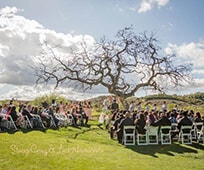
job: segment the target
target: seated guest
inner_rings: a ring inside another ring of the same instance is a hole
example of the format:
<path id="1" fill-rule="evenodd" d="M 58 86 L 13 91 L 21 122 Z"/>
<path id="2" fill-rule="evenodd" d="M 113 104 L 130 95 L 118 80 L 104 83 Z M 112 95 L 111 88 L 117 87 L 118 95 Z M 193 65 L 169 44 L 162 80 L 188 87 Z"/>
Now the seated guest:
<path id="1" fill-rule="evenodd" d="M 146 122 L 145 115 L 142 113 L 140 113 L 139 116 L 139 118 L 135 120 L 134 124 L 136 125 L 137 132 L 140 134 L 145 134 L 146 133 L 146 129 L 145 128 Z"/>
<path id="2" fill-rule="evenodd" d="M 195 123 L 202 122 L 203 122 L 201 118 L 201 116 L 200 112 L 196 112 L 195 114 L 194 121 Z M 202 125 L 199 125 L 197 127 L 200 131 L 202 127 Z"/>
<path id="3" fill-rule="evenodd" d="M 200 112 L 197 112 L 195 113 L 194 122 L 202 122 L 201 116 Z"/>
<path id="4" fill-rule="evenodd" d="M 59 122 L 59 119 L 55 115 L 54 113 L 53 107 L 51 106 L 49 107 L 49 109 L 47 110 L 47 112 L 52 117 L 55 123 L 56 127 L 58 128 L 58 122 Z M 56 109 L 57 110 L 57 109 Z M 56 112 L 57 112 L 57 111 Z"/>
<path id="5" fill-rule="evenodd" d="M 156 120 L 155 113 L 154 111 L 150 111 L 147 117 L 148 126 L 149 124 L 151 127 Z"/>
<path id="6" fill-rule="evenodd" d="M 76 108 L 73 107 L 71 111 L 71 115 L 72 115 L 74 120 L 73 125 L 76 126 L 77 124 L 77 113 Z"/>
<path id="7" fill-rule="evenodd" d="M 180 131 L 181 127 L 182 126 L 192 126 L 192 122 L 187 116 L 188 111 L 183 111 L 182 113 L 182 117 L 179 121 L 178 124 L 178 128 Z"/>
<path id="8" fill-rule="evenodd" d="M 8 110 L 8 105 L 6 104 L 4 104 L 3 108 L 1 105 L 1 113 L 5 115 L 7 114 Z"/>
<path id="9" fill-rule="evenodd" d="M 16 106 L 12 106 L 11 109 L 10 115 L 18 128 L 20 128 L 21 123 L 22 123 L 24 118 L 23 117 L 20 113 L 19 116 L 16 111 Z"/>
<path id="10" fill-rule="evenodd" d="M 194 111 L 192 110 L 191 109 L 188 113 L 188 117 L 193 123 L 194 119 Z"/>
<path id="11" fill-rule="evenodd" d="M 45 127 L 50 127 L 51 119 L 51 118 L 48 112 L 48 108 L 44 108 L 44 110 L 40 112 L 39 111 L 42 120 Z"/>
<path id="12" fill-rule="evenodd" d="M 0 104 L 0 123 L 3 118 L 1 111 L 2 110 L 2 106 Z"/>
<path id="13" fill-rule="evenodd" d="M 163 126 L 171 126 L 171 122 L 170 121 L 166 115 L 165 111 L 164 113 L 163 111 L 160 116 L 161 118 L 153 123 L 153 126 L 159 126 L 159 130 L 160 132 L 160 127 Z M 165 133 L 169 133 L 166 131 L 162 132 Z"/>
<path id="14" fill-rule="evenodd" d="M 111 128 L 110 129 L 110 137 L 112 140 L 114 132 L 116 132 L 118 129 L 119 123 L 120 125 L 121 120 L 125 119 L 124 118 L 123 112 L 121 111 L 116 119 L 113 124 Z"/>
<path id="15" fill-rule="evenodd" d="M 170 120 L 167 118 L 169 117 L 167 117 L 165 112 L 162 112 L 160 116 L 161 118 L 153 123 L 153 126 L 170 126 L 171 124 Z"/>
<path id="16" fill-rule="evenodd" d="M 31 105 L 27 105 L 29 106 L 23 106 L 22 110 L 22 114 L 23 116 L 27 116 L 29 119 L 30 121 L 33 117 L 31 113 L 30 114 L 31 109 Z"/>
<path id="17" fill-rule="evenodd" d="M 3 130 L 7 130 L 7 127 L 6 129 L 5 125 L 7 122 L 6 116 L 7 114 L 7 110 L 4 110 L 4 107 L 0 105 L 0 131 Z"/>
<path id="18" fill-rule="evenodd" d="M 117 132 L 117 138 L 119 143 L 122 143 L 123 131 L 124 126 L 134 126 L 134 122 L 133 121 L 130 117 L 130 113 L 128 112 L 125 113 L 125 118 L 121 120 L 121 124 L 120 122 Z"/>
<path id="19" fill-rule="evenodd" d="M 204 116 L 202 116 L 201 119 L 204 124 Z"/>
<path id="20" fill-rule="evenodd" d="M 175 115 L 173 111 L 172 113 L 171 111 L 169 119 L 171 123 L 177 123 L 177 120 Z"/>
<path id="21" fill-rule="evenodd" d="M 82 107 L 80 107 L 78 113 L 78 114 L 82 116 L 81 123 L 81 125 L 87 125 L 88 121 L 88 117 L 84 111 Z M 85 118 L 85 122 L 84 124 L 84 120 Z"/>

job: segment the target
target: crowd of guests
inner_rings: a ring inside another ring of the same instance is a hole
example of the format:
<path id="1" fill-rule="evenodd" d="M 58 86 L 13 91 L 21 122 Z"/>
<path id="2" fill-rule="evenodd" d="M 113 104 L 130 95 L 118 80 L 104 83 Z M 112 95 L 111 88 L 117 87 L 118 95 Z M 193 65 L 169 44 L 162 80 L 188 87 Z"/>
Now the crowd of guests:
<path id="1" fill-rule="evenodd" d="M 107 129 L 110 129 L 110 137 L 113 138 L 115 133 L 117 136 L 118 143 L 122 143 L 123 134 L 123 130 L 124 126 L 132 126 L 132 125 L 136 127 L 136 132 L 142 134 L 146 133 L 146 126 L 169 126 L 173 123 L 178 123 L 178 130 L 184 125 L 191 125 L 195 122 L 204 122 L 204 115 L 202 118 L 200 112 L 195 112 L 195 114 L 193 110 L 188 111 L 180 110 L 176 104 L 172 110 L 168 110 L 166 101 L 163 101 L 162 105 L 159 108 L 156 104 L 148 105 L 150 104 L 142 105 L 142 102 L 138 102 L 132 101 L 129 103 L 126 102 L 126 107 L 123 111 L 119 107 L 118 101 L 114 99 L 110 101 L 104 99 L 103 106 L 103 112 L 100 117 L 105 123 Z M 49 105 L 45 100 L 40 106 L 34 106 L 20 102 L 19 102 L 18 106 L 13 104 L 13 101 L 0 106 L 0 130 L 3 131 L 8 130 L 7 122 L 12 119 L 18 129 L 24 128 L 24 123 L 27 118 L 30 121 L 33 127 L 40 128 L 44 127 L 49 128 L 54 124 L 56 127 L 60 126 L 61 119 L 68 122 L 71 118 L 71 125 L 76 126 L 87 126 L 88 122 L 92 115 L 92 104 L 90 101 L 78 102 L 74 102 L 72 101 L 64 103 L 61 101 L 57 104 L 54 99 Z M 107 111 L 111 113 L 107 116 L 104 112 Z"/>
<path id="2" fill-rule="evenodd" d="M 190 126 L 195 122 L 203 122 L 204 124 L 204 115 L 202 118 L 200 112 L 195 112 L 195 114 L 193 110 L 187 111 L 189 110 L 179 110 L 177 104 L 172 110 L 168 110 L 166 101 L 163 101 L 162 106 L 161 104 L 160 110 L 158 109 L 157 104 L 153 104 L 150 110 L 150 105 L 148 104 L 147 103 L 143 109 L 142 105 L 142 101 L 137 104 L 133 101 L 132 100 L 126 110 L 120 110 L 118 104 L 116 104 L 116 100 L 115 99 L 111 105 L 109 105 L 109 109 L 111 109 L 111 112 L 107 119 L 106 123 L 106 127 L 110 126 L 110 136 L 112 139 L 115 133 L 117 135 L 117 139 L 119 143 L 122 143 L 123 131 L 124 126 L 135 126 L 136 128 L 136 132 L 141 134 L 145 134 L 146 130 L 145 126 L 158 126 L 160 130 L 161 125 L 162 126 L 171 126 L 172 123 L 177 123 L 178 125 L 178 129 L 180 130 L 182 125 L 183 126 L 188 125 Z M 201 128 L 202 126 L 198 127 Z M 103 108 L 106 109 L 106 107 Z"/>
<path id="3" fill-rule="evenodd" d="M 58 127 L 61 120 L 62 119 L 68 123 L 68 120 L 74 126 L 87 126 L 88 124 L 88 120 L 91 119 L 92 111 L 92 105 L 90 101 L 80 102 L 74 102 L 72 101 L 68 103 L 64 103 L 61 101 L 57 104 L 54 99 L 51 104 L 49 104 L 45 101 L 41 103 L 43 104 L 39 106 L 33 106 L 29 104 L 26 104 L 22 102 L 19 102 L 18 106 L 13 103 L 15 102 L 11 101 L 9 102 L 11 103 L 6 103 L 2 105 L 0 105 L 0 131 L 4 131 L 8 129 L 8 121 L 12 121 L 10 119 L 14 122 L 16 127 L 19 129 L 23 128 L 25 124 L 26 119 L 28 119 L 32 125 L 32 127 L 41 128 L 41 127 L 45 127 L 49 128 L 49 127 L 54 124 L 57 128 Z"/>

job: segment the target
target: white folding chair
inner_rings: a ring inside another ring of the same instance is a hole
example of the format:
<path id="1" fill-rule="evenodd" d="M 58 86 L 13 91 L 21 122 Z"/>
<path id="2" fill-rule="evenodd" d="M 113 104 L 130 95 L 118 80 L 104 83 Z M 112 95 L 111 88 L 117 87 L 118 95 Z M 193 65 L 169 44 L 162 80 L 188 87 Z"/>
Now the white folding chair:
<path id="1" fill-rule="evenodd" d="M 17 128 L 14 121 L 13 120 L 11 116 L 12 115 L 8 115 L 7 126 L 8 129 L 15 128 L 13 129 L 17 130 Z"/>
<path id="2" fill-rule="evenodd" d="M 39 115 L 33 115 L 38 121 L 41 125 L 41 127 L 45 129 L 45 127 L 41 118 Z"/>
<path id="3" fill-rule="evenodd" d="M 200 131 L 197 132 L 198 137 L 197 141 L 198 143 L 201 139 L 202 140 L 204 145 L 204 125 L 203 125 Z"/>
<path id="4" fill-rule="evenodd" d="M 33 128 L 33 126 L 27 115 L 23 115 L 24 119 L 23 123 L 22 121 L 21 123 L 21 127 L 24 128 Z"/>
<path id="5" fill-rule="evenodd" d="M 198 139 L 199 132 L 201 131 L 203 124 L 203 122 L 194 122 L 193 125 L 195 130 L 196 140 Z"/>
<path id="6" fill-rule="evenodd" d="M 52 115 L 49 115 L 50 119 L 50 126 L 52 126 L 57 127 L 57 126 Z"/>
<path id="7" fill-rule="evenodd" d="M 136 127 L 134 126 L 124 126 L 123 131 L 123 141 L 125 146 L 130 145 L 135 145 L 135 131 Z"/>
<path id="8" fill-rule="evenodd" d="M 195 139 L 193 140 L 197 140 L 197 135 L 195 123 L 193 123 L 191 131 L 192 140 Z"/>
<path id="9" fill-rule="evenodd" d="M 171 126 L 161 126 L 160 129 L 160 134 L 161 144 L 171 144 Z"/>
<path id="10" fill-rule="evenodd" d="M 73 114 L 68 114 L 67 117 L 68 121 L 68 125 L 74 125 L 74 119 L 72 115 Z"/>
<path id="11" fill-rule="evenodd" d="M 68 126 L 68 119 L 66 115 L 62 113 L 61 112 L 60 116 L 63 121 L 63 126 Z"/>
<path id="12" fill-rule="evenodd" d="M 179 134 L 178 123 L 171 123 L 171 134 L 173 137 L 172 141 L 173 140 L 177 140 L 178 142 L 179 138 Z"/>
<path id="13" fill-rule="evenodd" d="M 138 130 L 137 132 L 137 145 L 147 145 L 148 144 L 147 133 L 146 131 L 145 134 L 138 133 Z"/>
<path id="14" fill-rule="evenodd" d="M 148 145 L 154 145 L 158 144 L 159 140 L 158 133 L 158 127 L 148 126 L 147 129 L 147 133 Z"/>
<path id="15" fill-rule="evenodd" d="M 192 133 L 191 135 L 192 126 L 181 126 L 181 129 L 179 135 L 179 141 L 183 142 L 181 143 L 184 144 L 192 144 Z"/>
<path id="16" fill-rule="evenodd" d="M 8 129 L 8 124 L 7 115 L 5 114 L 1 114 L 2 120 L 1 119 L 0 124 L 1 128 Z"/>
<path id="17" fill-rule="evenodd" d="M 68 124 L 68 120 L 65 114 L 61 113 L 56 113 L 54 114 L 57 119 L 59 120 L 58 125 L 59 126 L 61 127 L 69 125 Z"/>

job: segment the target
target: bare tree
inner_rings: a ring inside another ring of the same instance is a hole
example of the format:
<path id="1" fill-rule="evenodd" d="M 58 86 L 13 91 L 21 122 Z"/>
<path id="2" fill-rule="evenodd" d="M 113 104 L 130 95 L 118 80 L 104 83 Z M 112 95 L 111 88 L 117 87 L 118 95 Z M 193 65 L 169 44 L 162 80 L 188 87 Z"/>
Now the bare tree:
<path id="1" fill-rule="evenodd" d="M 75 87 L 80 87 L 84 89 L 91 88 L 92 86 L 101 85 L 108 89 L 109 93 L 116 95 L 125 99 L 134 95 L 139 89 L 144 88 L 152 89 L 160 91 L 164 91 L 169 85 L 180 86 L 182 82 L 191 80 L 190 79 L 191 64 L 180 64 L 175 63 L 176 56 L 173 54 L 163 54 L 157 39 L 153 33 L 149 36 L 145 33 L 136 35 L 131 27 L 129 27 L 118 31 L 115 40 L 108 40 L 104 38 L 90 48 L 85 41 L 80 44 L 81 50 L 71 48 L 70 54 L 65 57 L 57 55 L 54 51 L 55 47 L 49 47 L 48 43 L 44 44 L 47 49 L 41 55 L 40 61 L 35 69 L 37 76 L 38 76 L 37 83 L 47 82 L 55 80 L 56 86 L 62 83 L 68 82 L 71 83 L 75 82 Z"/>

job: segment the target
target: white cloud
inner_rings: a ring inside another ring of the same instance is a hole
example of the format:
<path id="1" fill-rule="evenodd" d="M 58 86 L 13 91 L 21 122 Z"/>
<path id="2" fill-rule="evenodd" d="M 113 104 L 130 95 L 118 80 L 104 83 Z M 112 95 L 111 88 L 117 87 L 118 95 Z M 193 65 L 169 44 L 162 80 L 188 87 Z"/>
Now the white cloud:
<path id="1" fill-rule="evenodd" d="M 141 3 L 140 7 L 138 11 L 140 13 L 142 13 L 148 11 L 152 9 L 152 4 L 143 0 Z"/>
<path id="2" fill-rule="evenodd" d="M 2 9 L 0 9 L 0 15 L 11 15 L 17 13 L 19 11 L 24 11 L 22 9 L 18 9 L 15 7 L 7 7 L 9 6 L 6 7 Z"/>
<path id="3" fill-rule="evenodd" d="M 182 59 L 184 61 L 188 61 L 192 63 L 193 64 L 194 68 L 203 67 L 204 69 L 204 62 L 201 61 L 203 61 L 204 53 L 204 41 L 201 41 L 196 43 L 194 42 L 188 43 L 188 44 L 186 43 L 179 46 L 179 45 L 169 43 L 167 48 L 165 49 L 166 53 L 176 53 L 178 57 Z"/>
<path id="4" fill-rule="evenodd" d="M 51 93 L 55 87 L 40 87 L 34 88 L 35 82 L 37 78 L 34 72 L 30 66 L 36 63 L 36 56 L 38 56 L 43 49 L 42 42 L 47 41 L 51 45 L 60 45 L 60 48 L 57 49 L 57 54 L 67 56 L 72 49 L 79 49 L 79 43 L 85 40 L 88 46 L 94 43 L 95 41 L 93 37 L 88 35 L 77 35 L 58 33 L 56 31 L 44 28 L 44 26 L 34 20 L 27 19 L 24 17 L 16 14 L 21 11 L 15 7 L 6 7 L 0 10 L 0 66 L 1 64 L 0 73 L 0 83 L 1 99 L 6 98 L 8 99 L 14 97 L 20 99 L 28 100 L 33 99 L 38 96 Z M 60 94 L 65 94 L 67 98 L 76 99 L 80 99 L 92 96 L 94 94 L 87 94 L 76 92 L 71 88 L 61 88 L 56 91 Z M 10 86 L 9 90 L 7 87 Z"/>
<path id="5" fill-rule="evenodd" d="M 0 18 L 0 62 L 1 66 L 0 71 L 0 83 L 5 83 L 17 85 L 23 85 L 34 84 L 36 79 L 34 71 L 29 67 L 35 63 L 35 56 L 39 55 L 42 50 L 41 42 L 47 41 L 51 46 L 60 45 L 60 48 L 56 51 L 62 55 L 67 55 L 71 50 L 69 49 L 77 49 L 80 41 L 85 40 L 89 46 L 94 43 L 94 38 L 88 35 L 74 35 L 68 34 L 58 33 L 53 30 L 48 29 L 44 28 L 41 24 L 34 20 L 30 20 L 16 14 L 19 10 L 15 7 L 7 7 L 0 10 L 1 17 Z"/>
<path id="6" fill-rule="evenodd" d="M 170 0 L 156 0 L 156 2 L 158 5 L 158 7 L 161 7 L 166 5 L 169 1 Z"/>
<path id="7" fill-rule="evenodd" d="M 204 41 L 199 41 L 201 42 L 196 42 L 186 43 L 181 45 L 173 44 L 169 43 L 167 48 L 165 50 L 166 53 L 169 54 L 175 53 L 180 63 L 181 64 L 188 61 L 190 63 L 193 65 L 192 70 L 192 75 L 194 79 L 194 88 L 202 86 L 204 86 L 204 64 L 203 60 L 204 56 Z M 192 86 L 191 87 L 192 89 Z"/>
<path id="8" fill-rule="evenodd" d="M 73 88 L 58 87 L 60 88 L 55 89 L 53 85 L 39 86 L 27 86 L 23 85 L 25 86 L 10 86 L 10 87 L 9 91 L 2 95 L 1 96 L 1 100 L 15 98 L 13 99 L 24 100 L 32 100 L 36 98 L 36 97 L 40 97 L 46 95 L 54 94 L 62 96 L 69 99 L 70 100 L 79 100 L 90 99 L 90 98 L 99 96 L 102 94 L 93 93 L 95 94 L 89 93 L 85 93 L 74 91 Z M 0 85 L 0 88 L 6 88 L 7 84 L 3 84 L 5 85 Z"/>
<path id="9" fill-rule="evenodd" d="M 156 7 L 160 8 L 168 4 L 169 0 L 142 0 L 140 4 L 140 8 L 138 10 L 139 13 L 143 13 L 149 11 L 155 6 L 158 6 Z"/>

